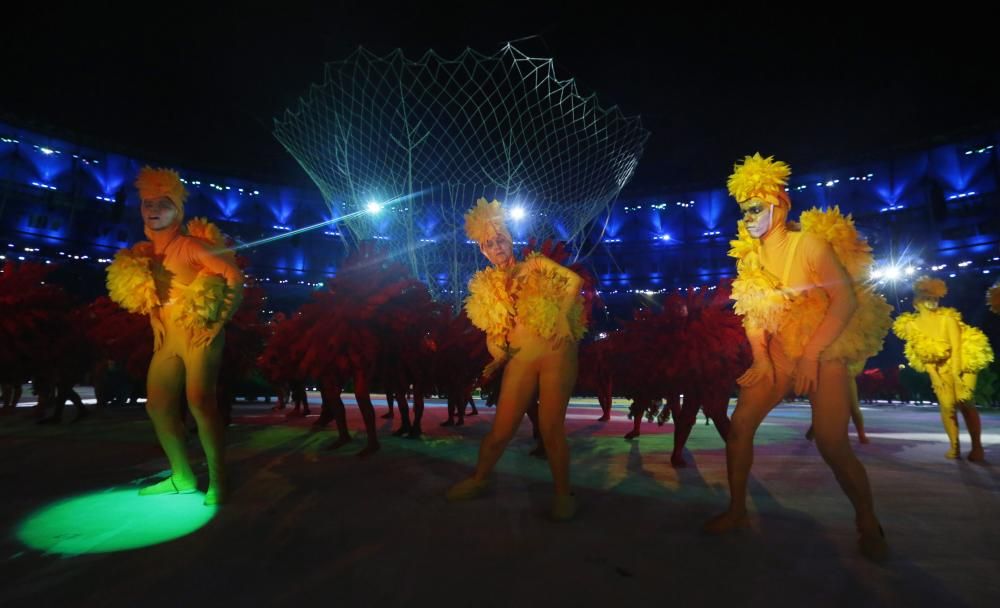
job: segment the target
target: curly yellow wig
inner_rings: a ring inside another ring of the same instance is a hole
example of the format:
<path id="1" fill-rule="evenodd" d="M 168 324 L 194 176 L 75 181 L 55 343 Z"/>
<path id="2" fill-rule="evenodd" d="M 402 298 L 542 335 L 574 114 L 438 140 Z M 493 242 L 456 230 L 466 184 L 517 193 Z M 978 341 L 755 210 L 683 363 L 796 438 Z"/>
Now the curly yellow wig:
<path id="1" fill-rule="evenodd" d="M 175 171 L 163 168 L 155 169 L 145 165 L 139 172 L 134 184 L 137 189 L 142 200 L 154 200 L 163 197 L 169 198 L 178 208 L 179 214 L 183 218 L 184 203 L 188 197 L 188 193 L 180 179 L 179 174 Z"/>
<path id="2" fill-rule="evenodd" d="M 500 202 L 496 200 L 488 203 L 485 198 L 479 198 L 474 207 L 464 214 L 465 222 L 465 231 L 468 238 L 481 244 L 488 239 L 495 233 L 502 235 L 511 241 L 511 236 L 506 226 L 502 206 Z"/>
<path id="3" fill-rule="evenodd" d="M 925 275 L 917 279 L 913 286 L 914 295 L 915 299 L 921 299 L 937 301 L 944 297 L 948 291 L 946 285 L 942 280 L 930 277 Z"/>
<path id="4" fill-rule="evenodd" d="M 790 198 L 785 190 L 791 170 L 787 164 L 781 161 L 774 161 L 772 156 L 765 158 L 758 152 L 751 156 L 746 156 L 741 165 L 738 161 L 734 166 L 734 173 L 728 177 L 727 187 L 730 194 L 739 204 L 756 196 L 771 204 L 790 208 Z"/>

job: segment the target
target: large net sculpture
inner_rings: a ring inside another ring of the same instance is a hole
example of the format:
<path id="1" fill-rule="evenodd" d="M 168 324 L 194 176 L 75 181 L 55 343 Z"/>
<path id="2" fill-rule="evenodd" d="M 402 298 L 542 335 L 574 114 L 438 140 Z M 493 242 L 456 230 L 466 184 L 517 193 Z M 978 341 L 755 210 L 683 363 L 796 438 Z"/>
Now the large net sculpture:
<path id="1" fill-rule="evenodd" d="M 638 117 L 625 117 L 617 107 L 600 108 L 595 95 L 581 96 L 573 80 L 557 80 L 552 59 L 531 58 L 509 44 L 491 56 L 467 50 L 453 60 L 446 60 L 431 51 L 418 60 L 409 60 L 398 50 L 382 57 L 360 48 L 344 60 L 327 64 L 322 84 L 313 85 L 301 100 L 275 121 L 275 136 L 315 181 L 335 216 L 344 216 L 352 240 L 380 239 L 443 299 L 459 300 L 468 276 L 480 262 L 478 248 L 465 240 L 462 214 L 480 197 L 502 200 L 508 212 L 515 212 L 509 225 L 516 240 L 553 237 L 579 245 L 591 221 L 616 198 L 635 170 L 648 134 Z"/>

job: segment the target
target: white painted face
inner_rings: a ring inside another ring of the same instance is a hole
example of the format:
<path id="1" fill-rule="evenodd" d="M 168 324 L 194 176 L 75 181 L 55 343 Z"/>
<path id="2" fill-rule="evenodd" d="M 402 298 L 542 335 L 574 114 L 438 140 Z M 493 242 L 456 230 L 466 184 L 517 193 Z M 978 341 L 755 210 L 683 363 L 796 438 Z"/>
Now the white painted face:
<path id="1" fill-rule="evenodd" d="M 743 221 L 748 231 L 753 237 L 758 239 L 766 235 L 771 228 L 773 223 L 773 217 L 774 205 L 766 202 L 760 199 L 754 198 L 740 204 L 741 211 L 743 212 Z"/>

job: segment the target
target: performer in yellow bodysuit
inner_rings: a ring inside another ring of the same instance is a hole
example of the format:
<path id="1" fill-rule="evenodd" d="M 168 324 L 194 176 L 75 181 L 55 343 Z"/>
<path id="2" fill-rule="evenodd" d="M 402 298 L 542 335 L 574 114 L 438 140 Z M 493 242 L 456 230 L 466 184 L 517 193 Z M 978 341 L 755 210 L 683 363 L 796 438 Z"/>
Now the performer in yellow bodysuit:
<path id="1" fill-rule="evenodd" d="M 945 457 L 952 459 L 960 458 L 958 425 L 955 407 L 962 413 L 972 442 L 972 449 L 968 455 L 969 461 L 984 461 L 984 453 L 981 442 L 981 420 L 973 400 L 977 374 L 993 360 L 993 352 L 985 335 L 979 329 L 964 324 L 960 313 L 953 308 L 938 306 L 938 301 L 946 295 L 947 287 L 943 281 L 925 276 L 915 281 L 913 303 L 916 313 L 905 313 L 898 316 L 892 329 L 905 343 L 904 352 L 911 366 L 917 371 L 925 371 L 929 374 L 934 392 L 938 399 L 941 418 L 951 446 Z"/>
<path id="2" fill-rule="evenodd" d="M 181 407 L 181 395 L 184 390 L 189 408 L 196 421 L 209 472 L 209 484 L 205 504 L 219 504 L 225 500 L 225 479 L 223 425 L 216 401 L 216 385 L 224 344 L 223 327 L 238 307 L 243 285 L 243 276 L 217 227 L 204 220 L 196 219 L 183 226 L 184 204 L 188 194 L 175 171 L 145 167 L 140 171 L 135 183 L 140 195 L 144 232 L 149 240 L 118 252 L 108 270 L 108 286 L 111 298 L 129 311 L 149 315 L 154 335 L 154 352 L 147 376 L 147 408 L 160 443 L 170 463 L 171 477 L 139 491 L 141 495 L 195 492 L 197 483 L 186 452 Z"/>
<path id="3" fill-rule="evenodd" d="M 851 449 L 847 433 L 851 397 L 849 363 L 864 360 L 879 350 L 890 325 L 890 306 L 861 284 L 871 264 L 870 248 L 858 236 L 849 217 L 842 216 L 837 208 L 826 211 L 812 210 L 801 214 L 801 226 L 787 221 L 792 204 L 785 188 L 791 170 L 785 163 L 755 155 L 736 165 L 727 185 L 744 215 L 730 255 L 738 259 L 738 276 L 733 285 L 734 310 L 742 316 L 753 355 L 753 365 L 737 380 L 740 390 L 726 446 L 728 476 L 731 498 L 728 510 L 705 524 L 705 530 L 714 534 L 749 525 L 746 507 L 747 479 L 753 460 L 753 436 L 765 416 L 790 392 L 810 398 L 816 446 L 855 508 L 860 550 L 873 559 L 883 559 L 888 551 L 875 511 L 866 471 Z"/>
<path id="4" fill-rule="evenodd" d="M 483 377 L 502 372 L 501 386 L 492 428 L 480 445 L 478 462 L 474 475 L 450 488 L 447 494 L 449 500 L 462 500 L 477 497 L 485 491 L 490 473 L 517 429 L 527 409 L 538 398 L 540 430 L 553 477 L 556 494 L 551 513 L 555 520 L 569 520 L 575 513 L 575 501 L 569 485 L 569 457 L 564 426 L 566 410 L 576 378 L 578 363 L 578 342 L 584 333 L 583 310 L 580 292 L 583 281 L 576 273 L 538 253 L 531 254 L 522 262 L 515 262 L 510 234 L 505 225 L 501 203 L 481 200 L 464 216 L 467 236 L 477 242 L 492 266 L 476 273 L 470 281 L 465 307 L 471 322 L 487 334 L 487 346 L 493 359 L 483 372 Z"/>

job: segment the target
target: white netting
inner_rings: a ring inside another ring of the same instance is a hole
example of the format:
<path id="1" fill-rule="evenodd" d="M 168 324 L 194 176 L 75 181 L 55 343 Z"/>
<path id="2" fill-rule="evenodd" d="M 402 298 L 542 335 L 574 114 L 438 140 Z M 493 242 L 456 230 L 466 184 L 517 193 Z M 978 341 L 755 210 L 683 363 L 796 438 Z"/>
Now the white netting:
<path id="1" fill-rule="evenodd" d="M 515 239 L 551 236 L 574 243 L 594 217 L 611 202 L 633 174 L 648 134 L 638 117 L 625 117 L 617 107 L 601 109 L 595 95 L 581 96 L 573 80 L 556 80 L 553 60 L 528 57 L 509 44 L 492 56 L 467 50 L 454 60 L 446 60 L 431 51 L 416 61 L 406 59 L 399 49 L 381 58 L 361 48 L 345 60 L 326 64 L 324 82 L 312 86 L 300 102 L 275 121 L 275 135 L 315 181 L 336 215 L 363 211 L 369 203 L 400 199 L 378 213 L 354 216 L 345 221 L 355 240 L 377 238 L 385 240 L 434 291 L 457 297 L 478 261 L 478 248 L 467 243 L 463 230 L 463 213 L 480 197 L 501 199 L 508 210 L 523 207 L 526 217 L 509 223 Z"/>

